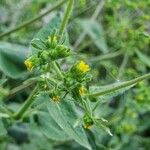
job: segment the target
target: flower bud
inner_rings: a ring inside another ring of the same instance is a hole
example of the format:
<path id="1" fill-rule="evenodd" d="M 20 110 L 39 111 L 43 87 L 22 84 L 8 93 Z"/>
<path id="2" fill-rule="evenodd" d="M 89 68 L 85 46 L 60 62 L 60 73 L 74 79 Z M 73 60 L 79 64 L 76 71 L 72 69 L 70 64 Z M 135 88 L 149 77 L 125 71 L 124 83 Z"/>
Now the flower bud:
<path id="1" fill-rule="evenodd" d="M 89 65 L 85 63 L 85 62 L 81 60 L 76 66 L 76 68 L 79 72 L 84 73 L 88 73 L 86 72 L 90 71 L 90 69 Z"/>
<path id="2" fill-rule="evenodd" d="M 55 48 L 58 42 L 58 37 L 55 35 L 51 36 L 48 36 L 48 38 L 47 43 L 49 47 L 54 48 Z"/>
<path id="3" fill-rule="evenodd" d="M 47 59 L 49 58 L 49 52 L 45 50 L 41 53 L 40 57 L 44 62 L 48 60 Z"/>
<path id="4" fill-rule="evenodd" d="M 61 94 L 59 90 L 58 89 L 54 89 L 51 91 L 49 91 L 49 96 L 52 100 L 52 101 L 56 103 L 60 102 L 61 98 L 60 94 L 61 96 Z"/>
<path id="5" fill-rule="evenodd" d="M 60 97 L 56 95 L 52 97 L 52 100 L 57 103 L 60 102 Z"/>
<path id="6" fill-rule="evenodd" d="M 84 126 L 84 128 L 88 129 L 91 128 L 94 123 L 93 119 L 89 116 L 91 115 L 85 114 L 83 118 Z"/>
<path id="7" fill-rule="evenodd" d="M 32 71 L 33 67 L 33 63 L 30 59 L 26 59 L 28 60 L 25 60 L 24 64 L 26 65 L 28 71 Z"/>
<path id="8" fill-rule="evenodd" d="M 66 57 L 70 55 L 70 49 L 67 47 L 63 45 L 57 45 L 55 49 L 52 49 L 50 53 L 52 60 L 60 59 Z"/>
<path id="9" fill-rule="evenodd" d="M 84 87 L 82 85 L 79 89 L 79 93 L 81 96 L 85 94 L 87 91 L 88 90 Z"/>
<path id="10" fill-rule="evenodd" d="M 81 61 L 77 63 L 78 64 L 73 65 L 71 69 L 71 73 L 73 77 L 74 78 L 78 80 L 81 80 L 82 78 L 82 81 L 86 79 L 84 78 L 90 70 L 90 69 L 89 65 L 84 62 L 85 61 Z"/>

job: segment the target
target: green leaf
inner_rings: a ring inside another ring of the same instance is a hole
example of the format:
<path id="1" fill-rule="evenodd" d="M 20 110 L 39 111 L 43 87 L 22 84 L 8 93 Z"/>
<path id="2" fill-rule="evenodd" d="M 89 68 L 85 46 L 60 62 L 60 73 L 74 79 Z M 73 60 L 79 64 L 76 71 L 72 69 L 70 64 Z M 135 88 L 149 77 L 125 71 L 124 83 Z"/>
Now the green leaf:
<path id="1" fill-rule="evenodd" d="M 149 67 L 150 67 L 150 57 L 149 57 L 146 55 L 142 53 L 138 50 L 136 50 L 136 53 L 139 58 L 143 63 Z"/>
<path id="2" fill-rule="evenodd" d="M 56 34 L 58 30 L 61 22 L 61 20 L 60 16 L 56 15 L 58 16 L 56 16 L 50 20 L 50 22 L 45 26 L 37 33 L 33 39 L 31 44 L 32 46 L 33 51 L 34 53 L 36 48 L 40 49 L 44 49 L 44 45 L 43 44 L 40 40 L 44 41 L 43 42 L 47 41 L 48 37 L 49 36 L 53 35 L 56 30 Z M 62 41 L 64 45 L 69 45 L 69 39 L 68 34 L 66 31 L 63 36 Z"/>
<path id="3" fill-rule="evenodd" d="M 83 28 L 88 34 L 90 36 L 97 47 L 98 48 L 104 53 L 107 53 L 108 51 L 108 49 L 105 39 L 102 27 L 102 25 L 96 21 L 91 20 L 93 21 L 87 19 L 83 19 L 78 21 L 82 24 L 81 25 Z"/>
<path id="4" fill-rule="evenodd" d="M 45 49 L 46 47 L 45 48 L 45 43 L 38 38 L 34 38 L 31 42 L 32 47 L 39 50 Z"/>
<path id="5" fill-rule="evenodd" d="M 77 119 L 77 117 L 74 106 L 75 107 L 73 103 L 69 101 L 63 101 L 58 104 L 55 103 L 51 101 L 47 104 L 49 112 L 50 115 L 69 136 L 81 145 L 85 147 L 90 150 L 91 148 L 91 146 L 90 146 L 86 135 L 82 127 L 81 126 L 75 127 L 73 127 Z"/>
<path id="6" fill-rule="evenodd" d="M 8 133 L 7 132 L 4 126 L 1 118 L 0 119 L 0 137 L 3 136 L 4 136 Z"/>
<path id="7" fill-rule="evenodd" d="M 52 19 L 51 19 L 49 23 L 45 26 L 36 34 L 34 38 L 38 38 L 44 41 L 47 40 L 48 36 L 52 35 L 55 29 L 56 31 L 59 27 L 61 20 L 59 16 L 57 16 L 55 17 Z"/>
<path id="8" fill-rule="evenodd" d="M 96 126 L 103 129 L 105 131 L 111 136 L 113 136 L 109 128 L 103 124 L 99 121 L 96 121 Z"/>
<path id="9" fill-rule="evenodd" d="M 20 78 L 24 75 L 25 75 L 26 70 L 24 64 L 25 57 L 27 56 L 27 49 L 23 46 L 18 45 L 16 44 L 12 44 L 4 42 L 0 42 L 0 70 L 6 75 L 11 78 L 18 79 L 16 78 Z"/>
<path id="10" fill-rule="evenodd" d="M 38 126 L 42 132 L 47 138 L 57 141 L 64 141 L 69 140 L 68 134 L 67 136 L 66 133 L 62 130 L 51 116 L 48 116 L 50 115 L 46 112 L 41 112 L 38 114 L 38 118 L 39 126 Z"/>
<path id="11" fill-rule="evenodd" d="M 87 96 L 92 97 L 96 97 L 101 96 L 112 93 L 119 90 L 125 90 L 123 89 L 130 87 L 131 85 L 131 87 L 140 82 L 149 78 L 150 78 L 150 73 L 146 74 L 142 76 L 136 78 L 125 82 L 121 82 L 116 85 L 113 84 L 108 86 L 102 90 L 101 90 L 97 92 L 95 92 L 91 94 L 87 94 Z"/>
<path id="12" fill-rule="evenodd" d="M 102 100 L 105 100 L 116 96 L 122 94 L 126 91 L 133 87 L 134 85 L 135 84 L 128 86 L 122 89 L 120 89 L 107 93 L 104 94 L 98 97 Z M 106 90 L 107 89 L 108 89 L 119 86 L 121 83 L 115 83 L 110 85 L 104 86 L 91 86 L 89 89 L 90 93 L 98 92 L 102 92 Z"/>

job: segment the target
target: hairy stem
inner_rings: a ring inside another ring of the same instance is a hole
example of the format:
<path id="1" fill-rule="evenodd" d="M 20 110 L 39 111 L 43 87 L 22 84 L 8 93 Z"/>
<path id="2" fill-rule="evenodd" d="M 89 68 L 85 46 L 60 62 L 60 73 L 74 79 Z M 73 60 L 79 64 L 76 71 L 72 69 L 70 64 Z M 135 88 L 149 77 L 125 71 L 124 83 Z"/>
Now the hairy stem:
<path id="1" fill-rule="evenodd" d="M 61 71 L 57 65 L 55 61 L 53 61 L 53 66 L 56 72 L 61 79 L 64 79 L 64 77 Z"/>
<path id="2" fill-rule="evenodd" d="M 62 36 L 66 25 L 67 25 L 71 12 L 74 0 L 69 0 L 67 8 L 62 21 L 60 26 L 58 34 L 59 36 L 58 40 L 60 40 Z M 57 65 L 55 61 L 53 63 L 54 68 L 56 72 L 62 80 L 63 78 L 64 80 L 64 77 L 61 71 Z"/>
<path id="3" fill-rule="evenodd" d="M 14 114 L 14 118 L 17 119 L 21 119 L 24 114 L 31 105 L 33 103 L 35 94 L 36 94 L 38 89 L 38 85 L 37 85 L 32 92 L 25 102 L 19 110 L 19 111 Z"/>
<path id="4" fill-rule="evenodd" d="M 75 0 L 69 0 L 68 4 L 67 9 L 63 18 L 63 20 L 60 26 L 59 33 L 58 31 L 59 37 L 60 40 L 61 38 L 63 33 L 66 25 L 67 25 L 71 12 L 73 4 L 73 1 Z"/>
<path id="5" fill-rule="evenodd" d="M 36 82 L 28 82 L 30 83 L 20 85 L 16 87 L 11 90 L 10 91 L 8 97 L 9 98 L 13 97 L 16 93 L 18 94 L 19 93 L 23 90 L 30 86 L 34 84 Z"/>
<path id="6" fill-rule="evenodd" d="M 117 86 L 108 88 L 102 91 L 95 93 L 88 94 L 85 96 L 94 97 L 101 96 L 115 91 L 129 86 L 136 84 L 139 82 L 141 82 L 143 80 L 150 78 L 150 73 L 149 73 L 147 74 L 146 74 L 137 78 L 133 79 L 129 81 L 124 82 L 121 84 Z"/>
<path id="7" fill-rule="evenodd" d="M 57 9 L 62 5 L 64 4 L 66 0 L 63 0 L 57 4 L 53 7 L 45 12 L 34 18 L 25 22 L 18 26 L 14 28 L 9 30 L 10 31 L 3 32 L 5 33 L 0 34 L 0 39 L 8 35 L 21 29 L 31 24 L 45 16 L 51 12 Z"/>
<path id="8" fill-rule="evenodd" d="M 90 58 L 89 57 L 89 61 L 94 62 L 102 61 L 106 60 L 110 60 L 110 59 L 114 58 L 123 54 L 123 51 L 122 50 L 118 50 L 118 51 L 113 52 L 101 55 Z"/>

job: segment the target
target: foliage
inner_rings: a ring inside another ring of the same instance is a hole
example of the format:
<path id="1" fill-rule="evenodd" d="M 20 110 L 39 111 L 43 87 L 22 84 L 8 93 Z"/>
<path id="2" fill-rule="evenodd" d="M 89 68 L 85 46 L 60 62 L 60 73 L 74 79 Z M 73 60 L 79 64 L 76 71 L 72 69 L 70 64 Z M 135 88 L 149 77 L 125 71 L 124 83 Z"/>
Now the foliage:
<path id="1" fill-rule="evenodd" d="M 120 150 L 141 149 L 148 150 L 150 146 L 150 123 L 149 119 L 150 111 L 150 92 L 149 82 L 150 74 L 149 43 L 150 39 L 149 32 L 149 9 L 150 4 L 149 0 L 142 1 L 100 0 L 81 0 L 77 1 L 71 0 L 65 1 L 61 0 L 57 3 L 53 0 L 49 1 L 51 2 L 38 0 L 24 1 L 13 0 L 9 2 L 4 0 L 0 2 L 0 19 L 2 20 L 0 30 L 2 33 L 10 29 L 6 34 L 0 34 L 0 77 L 0 150 L 24 150 L 28 149 L 39 150 L 67 149 L 74 150 L 79 149 L 100 150 L 98 149 Z M 22 26 L 16 27 L 21 23 L 35 16 L 41 11 L 49 10 L 49 4 L 52 9 L 49 13 L 30 21 Z M 59 6 L 63 8 L 58 10 Z"/>

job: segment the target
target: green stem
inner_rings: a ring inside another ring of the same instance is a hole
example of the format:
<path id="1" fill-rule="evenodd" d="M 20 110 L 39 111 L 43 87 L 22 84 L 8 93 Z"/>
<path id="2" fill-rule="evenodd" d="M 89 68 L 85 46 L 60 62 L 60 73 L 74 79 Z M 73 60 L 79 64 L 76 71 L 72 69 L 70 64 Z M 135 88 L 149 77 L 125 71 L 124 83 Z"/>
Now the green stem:
<path id="1" fill-rule="evenodd" d="M 51 12 L 57 9 L 62 5 L 64 4 L 66 0 L 63 0 L 50 9 L 38 16 L 25 22 L 18 26 L 14 28 L 9 30 L 10 31 L 3 32 L 5 33 L 0 34 L 0 39 L 8 35 L 21 29 L 31 24 L 45 16 Z"/>
<path id="2" fill-rule="evenodd" d="M 110 53 L 98 56 L 97 56 L 90 58 L 89 57 L 89 61 L 94 62 L 108 60 L 114 58 L 123 54 L 123 51 L 121 50 L 120 50 Z"/>
<path id="3" fill-rule="evenodd" d="M 73 1 L 75 0 L 69 0 L 66 12 L 65 13 L 63 20 L 60 26 L 59 32 L 58 33 L 59 37 L 58 42 L 60 40 L 62 36 L 66 25 L 67 25 L 69 19 L 69 15 L 70 16 L 73 4 Z M 64 77 L 61 71 L 57 65 L 55 61 L 53 61 L 53 65 L 55 70 L 61 79 L 64 79 Z"/>
<path id="4" fill-rule="evenodd" d="M 96 93 L 88 94 L 85 96 L 94 97 L 101 96 L 115 91 L 129 86 L 136 84 L 139 82 L 141 82 L 143 80 L 150 78 L 150 73 L 146 74 L 137 78 L 133 79 L 129 81 L 127 81 L 117 86 L 108 88 L 107 89 Z"/>
<path id="5" fill-rule="evenodd" d="M 73 4 L 73 1 L 75 0 L 69 0 L 68 4 L 67 9 L 63 18 L 63 20 L 60 26 L 59 33 L 58 31 L 59 39 L 61 39 L 63 33 L 66 25 L 67 25 L 71 12 Z"/>
<path id="6" fill-rule="evenodd" d="M 22 117 L 29 107 L 30 107 L 34 100 L 34 97 L 38 89 L 38 85 L 37 85 L 32 92 L 28 98 L 19 110 L 19 111 L 14 114 L 14 118 L 17 119 L 23 118 Z"/>
<path id="7" fill-rule="evenodd" d="M 26 84 L 23 84 L 14 88 L 11 90 L 10 91 L 8 97 L 9 98 L 13 97 L 16 93 L 18 94 L 19 93 L 23 90 L 30 86 L 34 84 L 36 82 L 30 82 Z"/>
<path id="8" fill-rule="evenodd" d="M 53 61 L 53 66 L 57 74 L 58 74 L 61 79 L 64 79 L 64 77 L 61 71 L 57 65 L 55 61 Z"/>

